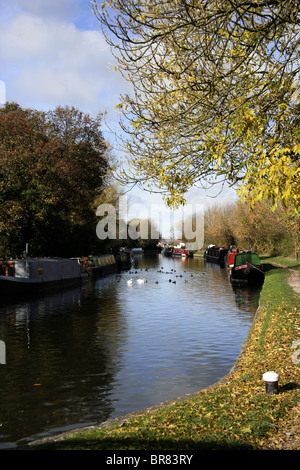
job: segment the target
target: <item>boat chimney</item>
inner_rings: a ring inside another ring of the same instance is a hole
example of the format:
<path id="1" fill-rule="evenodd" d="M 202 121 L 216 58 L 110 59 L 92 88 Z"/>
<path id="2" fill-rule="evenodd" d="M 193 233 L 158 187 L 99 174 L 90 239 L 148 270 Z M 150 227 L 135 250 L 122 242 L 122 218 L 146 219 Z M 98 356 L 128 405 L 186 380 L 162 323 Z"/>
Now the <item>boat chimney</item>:
<path id="1" fill-rule="evenodd" d="M 28 243 L 26 243 L 25 250 L 23 253 L 24 260 L 25 259 L 27 259 L 28 255 L 28 247 L 29 247 Z"/>

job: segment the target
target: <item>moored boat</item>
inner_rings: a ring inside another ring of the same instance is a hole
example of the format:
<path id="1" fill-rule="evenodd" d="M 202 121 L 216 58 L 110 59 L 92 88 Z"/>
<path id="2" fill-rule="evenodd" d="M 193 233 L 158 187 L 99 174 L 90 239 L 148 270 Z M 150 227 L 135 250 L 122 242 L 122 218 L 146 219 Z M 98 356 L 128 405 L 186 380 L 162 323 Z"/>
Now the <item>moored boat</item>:
<path id="1" fill-rule="evenodd" d="M 252 285 L 259 286 L 263 284 L 265 276 L 262 268 L 259 256 L 257 253 L 253 253 L 249 251 L 241 251 L 234 254 L 233 264 L 228 264 L 229 273 L 230 281 L 234 284 L 248 285 Z"/>
<path id="2" fill-rule="evenodd" d="M 142 255 L 144 252 L 143 248 L 137 247 L 138 248 L 133 248 L 131 249 L 131 253 L 134 255 Z"/>
<path id="3" fill-rule="evenodd" d="M 185 244 L 181 243 L 179 244 L 181 245 L 175 246 L 173 247 L 172 252 L 172 256 L 179 257 L 189 257 L 193 256 L 193 255 L 192 251 L 191 251 L 185 247 Z"/>
<path id="4" fill-rule="evenodd" d="M 216 264 L 224 265 L 225 263 L 225 255 L 226 257 L 228 251 L 226 248 L 217 246 L 215 245 L 209 245 L 204 252 L 204 259 L 209 262 L 218 263 Z"/>
<path id="5" fill-rule="evenodd" d="M 225 257 L 225 260 L 226 266 L 228 269 L 234 266 L 234 260 L 235 256 L 239 251 L 236 247 L 235 245 L 231 245 Z"/>
<path id="6" fill-rule="evenodd" d="M 81 281 L 88 276 L 84 274 L 77 259 L 51 258 L 24 258 L 26 259 L 4 260 L 0 261 L 0 291 L 1 295 L 8 293 L 34 291 L 53 286 L 65 285 Z"/>
<path id="7" fill-rule="evenodd" d="M 118 271 L 118 267 L 116 259 L 113 254 L 106 254 L 102 255 L 95 255 L 81 258 L 80 263 L 84 272 L 88 273 L 90 276 L 97 277 L 107 274 L 115 273 Z"/>
<path id="8" fill-rule="evenodd" d="M 172 255 L 173 247 L 169 246 L 165 246 L 162 250 L 161 254 L 165 256 L 169 256 L 171 257 Z"/>

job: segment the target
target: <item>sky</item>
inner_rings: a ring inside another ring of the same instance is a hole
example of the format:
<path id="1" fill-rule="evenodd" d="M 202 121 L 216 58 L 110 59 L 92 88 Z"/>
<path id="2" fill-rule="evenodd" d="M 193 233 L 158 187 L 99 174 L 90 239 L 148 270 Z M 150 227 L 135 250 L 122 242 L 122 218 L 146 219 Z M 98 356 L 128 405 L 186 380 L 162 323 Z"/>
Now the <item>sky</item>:
<path id="1" fill-rule="evenodd" d="M 115 60 L 101 32 L 99 21 L 93 13 L 89 0 L 0 0 L 0 105 L 7 101 L 17 102 L 21 107 L 47 111 L 58 106 L 73 106 L 94 117 L 99 113 L 106 113 L 106 121 L 117 123 L 118 115 L 116 108 L 120 95 L 129 91 L 129 85 L 115 69 Z M 150 217 L 152 205 L 163 205 L 163 199 L 158 195 L 136 189 L 127 194 L 129 217 L 134 216 L 145 218 Z M 235 192 L 230 189 L 223 190 L 217 198 L 220 188 L 208 192 L 194 187 L 188 194 L 187 200 L 188 204 L 207 206 L 223 204 L 235 200 Z M 102 131 L 105 137 L 114 148 L 113 137 L 104 123 Z M 117 151 L 116 158 L 122 158 Z"/>

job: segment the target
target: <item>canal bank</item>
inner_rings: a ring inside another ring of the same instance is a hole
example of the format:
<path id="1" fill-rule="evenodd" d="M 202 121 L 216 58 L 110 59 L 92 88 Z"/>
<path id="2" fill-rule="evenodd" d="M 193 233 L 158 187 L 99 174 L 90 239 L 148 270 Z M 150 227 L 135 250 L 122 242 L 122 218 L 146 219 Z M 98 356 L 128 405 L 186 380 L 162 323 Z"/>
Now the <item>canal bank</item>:
<path id="1" fill-rule="evenodd" d="M 217 383 L 199 392 L 180 398 L 94 426 L 62 434 L 53 438 L 31 443 L 28 449 L 47 449 L 140 450 L 182 450 L 186 449 L 203 450 L 241 449 L 246 450 L 271 449 L 299 449 L 297 421 L 299 414 L 299 364 L 295 343 L 299 338 L 299 296 L 288 283 L 289 272 L 285 268 L 275 267 L 276 260 L 264 260 L 268 270 L 261 296 L 260 305 L 239 357 L 230 373 Z M 262 377 L 265 372 L 274 369 L 279 375 L 279 393 L 275 395 L 267 395 Z M 299 273 L 299 265 L 292 268 Z"/>
<path id="2" fill-rule="evenodd" d="M 82 288 L 59 291 L 52 295 L 22 300 L 13 298 L 0 304 L 1 338 L 6 348 L 6 364 L 0 366 L 0 448 L 14 448 L 32 441 L 103 422 L 201 390 L 216 382 L 229 372 L 236 360 L 250 328 L 258 305 L 259 292 L 246 289 L 236 291 L 230 284 L 226 270 L 214 264 L 207 264 L 200 258 L 167 258 L 159 254 L 145 254 L 134 257 L 134 263 L 130 271 L 96 278 L 91 276 Z"/>

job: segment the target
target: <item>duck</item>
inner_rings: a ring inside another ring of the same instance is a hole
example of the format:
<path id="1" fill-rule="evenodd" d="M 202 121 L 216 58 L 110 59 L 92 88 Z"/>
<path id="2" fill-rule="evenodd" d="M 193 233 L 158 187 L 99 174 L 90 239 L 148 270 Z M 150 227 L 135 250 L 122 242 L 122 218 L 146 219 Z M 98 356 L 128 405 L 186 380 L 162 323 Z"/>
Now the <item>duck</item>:
<path id="1" fill-rule="evenodd" d="M 131 279 L 127 281 L 128 286 L 129 285 L 133 285 L 133 280 L 131 277 Z"/>
<path id="2" fill-rule="evenodd" d="M 144 278 L 142 279 L 137 279 L 137 283 L 139 284 L 143 284 L 147 282 L 148 281 Z"/>

